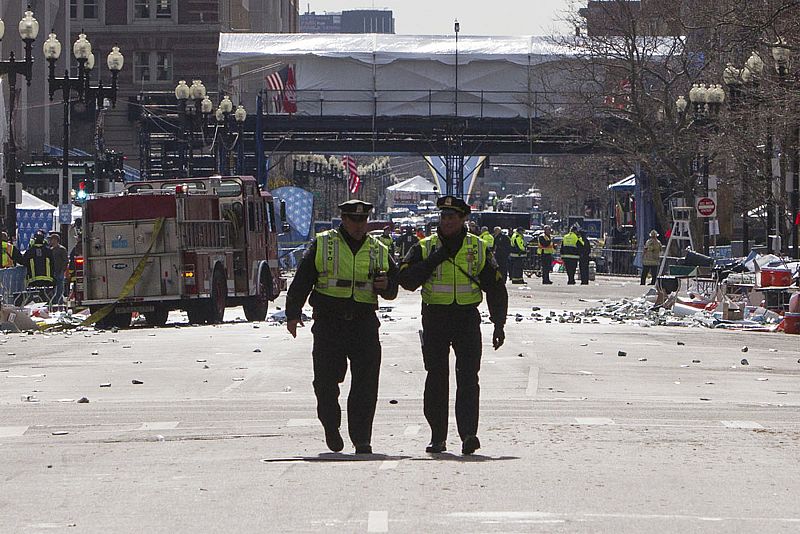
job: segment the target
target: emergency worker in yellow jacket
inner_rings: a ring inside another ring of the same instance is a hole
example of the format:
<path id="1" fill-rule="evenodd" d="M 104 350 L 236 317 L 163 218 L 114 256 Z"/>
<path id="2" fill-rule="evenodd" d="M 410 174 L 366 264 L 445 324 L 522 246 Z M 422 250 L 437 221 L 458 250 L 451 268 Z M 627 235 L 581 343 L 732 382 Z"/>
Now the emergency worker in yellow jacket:
<path id="1" fill-rule="evenodd" d="M 552 268 L 553 257 L 555 250 L 555 246 L 553 238 L 551 234 L 551 228 L 549 225 L 545 225 L 543 229 L 543 233 L 539 235 L 538 240 L 537 254 L 540 256 L 540 261 L 542 276 L 542 281 L 543 285 L 547 285 L 551 284 L 550 275 Z"/>
<path id="2" fill-rule="evenodd" d="M 8 234 L 3 230 L 0 234 L 0 268 L 8 268 L 24 264 L 23 255 L 9 239 Z"/>
<path id="3" fill-rule="evenodd" d="M 484 226 L 481 229 L 480 238 L 486 242 L 488 248 L 494 253 L 494 237 L 492 233 L 490 233 L 488 227 Z"/>
<path id="4" fill-rule="evenodd" d="M 45 242 L 45 235 L 42 230 L 38 230 L 34 235 L 30 245 L 23 255 L 23 263 L 26 267 L 27 271 L 26 278 L 26 286 L 29 288 L 44 287 L 52 287 L 54 283 L 52 268 L 52 254 L 49 248 Z"/>
<path id="5" fill-rule="evenodd" d="M 575 276 L 580 256 L 580 251 L 584 244 L 584 241 L 578 233 L 580 226 L 573 225 L 568 233 L 563 237 L 561 247 L 561 257 L 563 261 L 568 278 L 567 285 L 575 285 Z"/>
<path id="6" fill-rule="evenodd" d="M 524 238 L 524 230 L 522 227 L 515 229 L 511 237 L 510 268 L 510 278 L 513 284 L 525 284 L 523 273 L 524 262 L 527 255 L 527 250 Z"/>
<path id="7" fill-rule="evenodd" d="M 415 245 L 401 263 L 398 283 L 411 292 L 422 286 L 422 349 L 424 365 L 427 373 L 424 392 L 424 414 L 431 429 L 431 440 L 425 452 L 440 453 L 446 450 L 448 424 L 449 370 L 449 353 L 452 345 L 456 359 L 456 394 L 455 413 L 463 454 L 472 454 L 481 446 L 477 436 L 479 413 L 479 383 L 478 376 L 482 352 L 479 305 L 485 291 L 491 320 L 494 325 L 492 340 L 495 351 L 503 344 L 508 298 L 502 276 L 492 254 L 483 240 L 466 230 L 465 222 L 471 208 L 462 200 L 452 196 L 443 196 L 436 202 L 441 211 L 438 232 Z"/>
<path id="8" fill-rule="evenodd" d="M 350 200 L 339 205 L 342 215 L 342 224 L 337 228 L 318 234 L 302 260 L 287 294 L 286 303 L 287 329 L 294 338 L 297 334 L 297 326 L 303 326 L 302 309 L 308 297 L 313 310 L 313 345 L 312 354 L 314 373 L 313 386 L 317 402 L 317 415 L 324 429 L 326 443 L 330 450 L 338 452 L 345 447 L 340 433 L 341 411 L 339 403 L 339 385 L 344 381 L 349 359 L 351 376 L 350 392 L 347 405 L 349 435 L 357 454 L 371 454 L 372 427 L 377 400 L 381 350 L 378 333 L 379 323 L 377 316 L 378 296 L 391 301 L 397 294 L 397 268 L 386 247 L 377 239 L 367 234 L 367 220 L 373 204 L 358 200 Z"/>

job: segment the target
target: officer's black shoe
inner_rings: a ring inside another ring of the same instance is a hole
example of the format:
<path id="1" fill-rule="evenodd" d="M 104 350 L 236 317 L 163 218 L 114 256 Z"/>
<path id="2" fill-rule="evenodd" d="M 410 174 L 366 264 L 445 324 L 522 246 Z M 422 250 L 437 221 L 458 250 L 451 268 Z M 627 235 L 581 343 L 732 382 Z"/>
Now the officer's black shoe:
<path id="1" fill-rule="evenodd" d="M 329 429 L 325 428 L 325 440 L 327 445 L 330 450 L 334 452 L 338 452 L 342 451 L 344 447 L 344 443 L 338 429 Z"/>
<path id="2" fill-rule="evenodd" d="M 441 453 L 447 450 L 445 441 L 438 442 L 430 442 L 426 448 L 426 453 Z"/>
<path id="3" fill-rule="evenodd" d="M 463 440 L 462 447 L 462 454 L 467 455 L 473 454 L 476 450 L 480 448 L 480 442 L 477 436 L 468 436 Z"/>
<path id="4" fill-rule="evenodd" d="M 372 448 L 370 444 L 359 444 L 355 445 L 355 454 L 372 454 Z"/>

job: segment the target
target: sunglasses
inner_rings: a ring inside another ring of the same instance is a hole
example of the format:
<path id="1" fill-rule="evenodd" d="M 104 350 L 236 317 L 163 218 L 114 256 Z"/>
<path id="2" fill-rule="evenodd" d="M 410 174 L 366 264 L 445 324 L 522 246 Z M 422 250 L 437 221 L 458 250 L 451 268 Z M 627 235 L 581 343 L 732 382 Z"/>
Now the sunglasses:
<path id="1" fill-rule="evenodd" d="M 368 217 L 367 215 L 353 215 L 349 214 L 345 215 L 343 213 L 343 218 L 346 218 L 355 222 L 363 222 L 367 221 Z"/>

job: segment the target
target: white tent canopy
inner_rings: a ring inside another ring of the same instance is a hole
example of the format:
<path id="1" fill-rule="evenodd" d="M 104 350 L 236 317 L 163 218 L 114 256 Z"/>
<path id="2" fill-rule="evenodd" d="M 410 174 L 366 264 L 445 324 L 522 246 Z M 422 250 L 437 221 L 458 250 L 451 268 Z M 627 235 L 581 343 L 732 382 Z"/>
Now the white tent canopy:
<path id="1" fill-rule="evenodd" d="M 352 59 L 369 64 L 386 64 L 399 60 L 435 61 L 455 65 L 455 39 L 451 36 L 438 35 L 434 36 L 381 34 L 282 34 L 260 33 L 220 33 L 218 61 L 220 67 L 227 67 L 244 60 L 261 59 L 279 59 L 285 61 L 295 61 L 312 56 L 329 58 Z M 476 61 L 495 61 L 500 60 L 526 66 L 532 61 L 539 62 L 557 55 L 567 55 L 569 50 L 555 47 L 546 37 L 530 36 L 461 36 L 458 41 L 458 61 L 461 66 Z"/>
<path id="2" fill-rule="evenodd" d="M 401 204 L 412 207 L 417 204 L 422 200 L 435 200 L 438 193 L 435 185 L 422 176 L 418 175 L 399 183 L 386 188 L 387 208 L 395 207 Z"/>
<path id="3" fill-rule="evenodd" d="M 452 36 L 425 36 L 378 34 L 308 34 L 224 33 L 219 36 L 218 66 L 231 69 L 231 76 L 245 101 L 264 88 L 264 77 L 292 64 L 296 86 L 297 113 L 301 115 L 388 116 L 410 116 L 453 115 L 456 110 L 456 84 L 458 92 L 458 115 L 506 118 L 537 116 L 544 108 L 542 93 L 558 86 L 563 75 L 555 63 L 571 53 L 567 50 L 557 48 L 544 37 L 524 36 L 459 37 L 457 62 L 455 40 Z"/>
<path id="4" fill-rule="evenodd" d="M 431 182 L 419 175 L 418 175 L 401 182 L 388 187 L 386 191 L 418 192 L 416 193 L 436 193 L 436 186 Z"/>
<path id="5" fill-rule="evenodd" d="M 22 203 L 17 205 L 17 210 L 49 210 L 51 211 L 56 210 L 56 207 L 24 190 L 22 192 Z"/>

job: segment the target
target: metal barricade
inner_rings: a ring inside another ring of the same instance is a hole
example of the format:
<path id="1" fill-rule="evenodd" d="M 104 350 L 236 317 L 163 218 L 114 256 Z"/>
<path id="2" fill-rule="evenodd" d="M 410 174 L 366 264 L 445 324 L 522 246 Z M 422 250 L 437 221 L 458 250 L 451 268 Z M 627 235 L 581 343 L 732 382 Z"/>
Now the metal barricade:
<path id="1" fill-rule="evenodd" d="M 25 282 L 26 271 L 25 267 L 19 266 L 16 267 L 0 269 L 0 295 L 3 303 L 13 303 L 14 295 L 24 291 L 26 287 Z"/>

